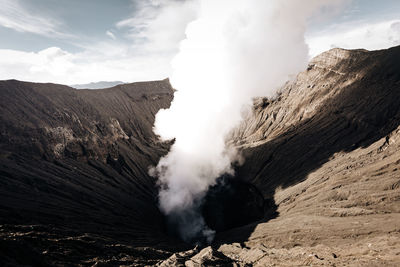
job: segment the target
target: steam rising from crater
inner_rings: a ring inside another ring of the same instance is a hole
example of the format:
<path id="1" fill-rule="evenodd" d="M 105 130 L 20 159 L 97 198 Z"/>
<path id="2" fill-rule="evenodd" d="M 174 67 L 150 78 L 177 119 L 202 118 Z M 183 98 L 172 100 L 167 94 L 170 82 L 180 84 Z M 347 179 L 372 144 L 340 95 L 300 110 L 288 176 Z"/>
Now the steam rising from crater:
<path id="1" fill-rule="evenodd" d="M 186 27 L 186 39 L 181 42 L 180 51 L 172 61 L 173 74 L 170 80 L 172 85 L 176 90 L 170 109 L 161 111 L 157 114 L 154 131 L 164 140 L 176 139 L 168 155 L 162 158 L 156 167 L 151 170 L 152 174 L 158 177 L 161 187 L 159 194 L 159 204 L 162 211 L 171 218 L 180 236 L 186 241 L 191 242 L 202 237 L 211 240 L 213 233 L 206 226 L 198 210 L 201 200 L 208 188 L 220 176 L 225 173 L 232 173 L 231 164 L 239 159 L 235 149 L 226 145 L 226 136 L 230 130 L 238 124 L 241 119 L 242 107 L 252 104 L 252 99 L 257 96 L 273 96 L 276 89 L 296 73 L 304 69 L 308 61 L 308 48 L 304 40 L 307 20 L 315 11 L 341 1 L 294 0 L 201 0 L 198 18 Z"/>

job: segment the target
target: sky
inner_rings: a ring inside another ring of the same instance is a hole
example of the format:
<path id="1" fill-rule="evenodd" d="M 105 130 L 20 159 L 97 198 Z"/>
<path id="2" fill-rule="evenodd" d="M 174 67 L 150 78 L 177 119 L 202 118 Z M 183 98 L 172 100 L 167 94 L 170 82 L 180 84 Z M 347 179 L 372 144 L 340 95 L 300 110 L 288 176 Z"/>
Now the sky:
<path id="1" fill-rule="evenodd" d="M 11 79 L 39 82 L 50 82 L 66 84 L 76 84 L 103 81 L 115 81 L 130 82 L 163 79 L 171 75 L 171 61 L 178 51 L 180 41 L 184 39 L 186 26 L 197 17 L 199 6 L 198 0 L 23 0 L 0 0 L 0 80 Z M 400 0 L 350 0 L 339 10 L 323 10 L 312 17 L 309 22 L 307 33 L 305 37 L 310 49 L 310 58 L 333 47 L 340 47 L 352 49 L 359 48 L 374 50 L 400 45 Z"/>

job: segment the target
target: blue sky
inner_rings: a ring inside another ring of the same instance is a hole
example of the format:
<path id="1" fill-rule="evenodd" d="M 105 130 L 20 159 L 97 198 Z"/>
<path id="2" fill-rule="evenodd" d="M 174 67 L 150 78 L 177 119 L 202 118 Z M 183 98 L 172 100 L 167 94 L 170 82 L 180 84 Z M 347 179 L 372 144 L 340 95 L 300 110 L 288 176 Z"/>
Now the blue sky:
<path id="1" fill-rule="evenodd" d="M 115 29 L 115 24 L 123 18 L 128 18 L 133 15 L 134 5 L 129 1 L 123 0 L 103 1 L 87 0 L 83 1 L 77 0 L 58 1 L 52 0 L 41 0 L 29 1 L 25 0 L 16 2 L 30 14 L 60 23 L 55 27 L 58 31 L 72 35 L 71 38 L 65 38 L 54 36 L 50 36 L 45 33 L 41 33 L 25 31 L 18 31 L 15 28 L 0 27 L 1 44 L 1 48 L 16 49 L 27 51 L 38 51 L 46 48 L 50 46 L 57 46 L 72 52 L 78 51 L 80 42 L 95 42 L 106 38 L 105 33 L 108 30 Z M 13 19 L 10 13 L 9 18 Z"/>
<path id="2" fill-rule="evenodd" d="M 195 19 L 198 8 L 197 0 L 80 0 L 0 0 L 0 79 L 17 79 L 43 82 L 47 81 L 70 84 L 93 82 L 104 80 L 121 80 L 126 82 L 167 78 L 171 74 L 170 61 L 178 51 L 179 41 L 183 40 L 186 24 Z M 348 2 L 339 10 L 321 18 L 318 14 L 312 18 L 306 36 L 306 40 L 310 47 L 310 54 L 315 55 L 332 47 L 377 49 L 400 45 L 400 0 L 355 0 Z"/>

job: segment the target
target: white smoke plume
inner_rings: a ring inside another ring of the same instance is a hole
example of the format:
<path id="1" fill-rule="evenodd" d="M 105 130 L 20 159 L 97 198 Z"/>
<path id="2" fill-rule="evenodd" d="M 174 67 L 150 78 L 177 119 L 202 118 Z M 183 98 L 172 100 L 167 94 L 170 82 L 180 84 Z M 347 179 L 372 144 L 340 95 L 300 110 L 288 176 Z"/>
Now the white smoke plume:
<path id="1" fill-rule="evenodd" d="M 170 151 L 151 172 L 158 177 L 161 187 L 159 194 L 159 202 L 161 210 L 170 217 L 179 235 L 186 241 L 191 242 L 202 237 L 212 239 L 213 232 L 206 227 L 198 209 L 202 198 L 211 184 L 222 174 L 233 172 L 231 165 L 237 158 L 237 153 L 233 148 L 227 147 L 225 138 L 228 133 L 241 119 L 241 111 L 243 106 L 251 104 L 255 96 L 273 96 L 276 89 L 282 85 L 293 75 L 305 68 L 308 61 L 308 49 L 304 39 L 308 19 L 317 11 L 326 10 L 341 1 L 301 0 L 201 0 L 198 19 L 190 23 L 186 29 L 186 39 L 180 43 L 180 53 L 172 60 L 173 74 L 170 80 L 172 85 L 176 90 L 170 109 L 162 110 L 157 114 L 154 131 L 164 140 L 176 139 Z"/>

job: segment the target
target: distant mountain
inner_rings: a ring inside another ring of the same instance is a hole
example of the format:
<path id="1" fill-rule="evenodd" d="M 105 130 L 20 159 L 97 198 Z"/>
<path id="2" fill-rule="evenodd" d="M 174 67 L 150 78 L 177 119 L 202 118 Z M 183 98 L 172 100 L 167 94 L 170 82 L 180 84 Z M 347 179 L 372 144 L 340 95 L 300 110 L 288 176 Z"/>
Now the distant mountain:
<path id="1" fill-rule="evenodd" d="M 70 87 L 72 87 L 76 89 L 103 89 L 113 87 L 120 84 L 121 84 L 125 83 L 121 81 L 102 81 L 98 82 L 94 82 L 86 84 L 82 84 L 70 85 Z"/>

